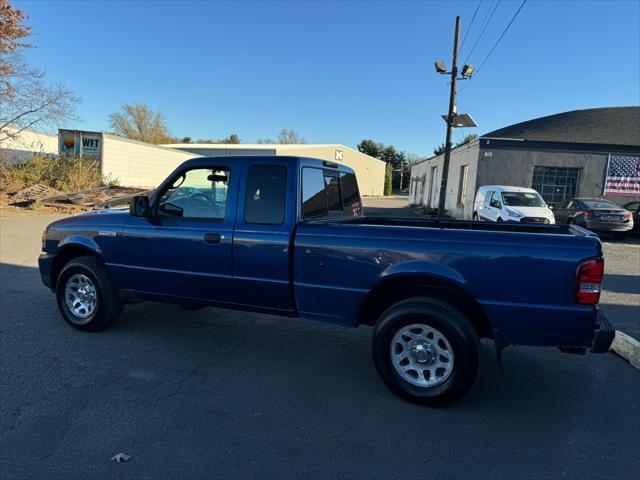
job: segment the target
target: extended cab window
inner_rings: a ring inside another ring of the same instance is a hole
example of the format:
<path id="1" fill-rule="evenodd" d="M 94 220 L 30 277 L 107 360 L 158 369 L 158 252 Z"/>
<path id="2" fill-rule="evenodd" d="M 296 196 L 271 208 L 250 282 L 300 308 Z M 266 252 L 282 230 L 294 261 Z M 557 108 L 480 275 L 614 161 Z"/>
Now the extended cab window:
<path id="1" fill-rule="evenodd" d="M 340 176 L 344 213 L 347 216 L 359 216 L 362 210 L 360 197 L 355 174 L 351 173 L 342 173 Z"/>
<path id="2" fill-rule="evenodd" d="M 286 179 L 287 171 L 286 167 L 281 165 L 254 165 L 249 168 L 245 198 L 245 223 L 258 224 L 279 225 L 284 222 L 285 208 Z"/>
<path id="3" fill-rule="evenodd" d="M 355 175 L 351 173 L 339 173 L 334 170 L 327 170 L 311 167 L 305 167 L 302 171 L 302 207 L 303 219 L 310 220 L 331 217 L 356 216 L 361 215 L 361 203 Z"/>
<path id="4" fill-rule="evenodd" d="M 336 174 L 331 174 L 329 175 L 325 174 L 324 179 L 328 213 L 331 216 L 343 216 L 343 210 L 339 182 L 339 176 Z"/>
<path id="5" fill-rule="evenodd" d="M 327 216 L 327 202 L 325 193 L 324 176 L 323 169 L 304 167 L 303 172 L 302 192 L 303 216 L 304 220 L 311 220 Z"/>
<path id="6" fill-rule="evenodd" d="M 224 220 L 225 215 L 230 174 L 229 169 L 225 167 L 218 167 L 214 168 L 202 168 L 189 170 L 180 175 L 166 191 L 160 197 L 158 208 L 158 214 L 162 216 L 173 216 L 186 218 Z"/>

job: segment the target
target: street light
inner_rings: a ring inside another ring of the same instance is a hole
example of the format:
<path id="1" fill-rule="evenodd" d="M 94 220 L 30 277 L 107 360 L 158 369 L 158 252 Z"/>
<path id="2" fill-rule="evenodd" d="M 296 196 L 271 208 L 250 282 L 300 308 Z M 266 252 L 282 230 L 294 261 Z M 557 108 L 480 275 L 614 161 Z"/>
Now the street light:
<path id="1" fill-rule="evenodd" d="M 458 69 L 457 65 L 458 55 L 458 42 L 460 26 L 460 18 L 458 15 L 456 19 L 453 50 L 452 67 L 451 71 L 447 73 L 445 64 L 443 60 L 439 60 L 435 62 L 436 73 L 451 75 L 451 84 L 448 114 L 443 117 L 447 125 L 444 155 L 442 166 L 442 173 L 438 205 L 438 217 L 441 218 L 444 214 L 444 210 L 446 195 L 449 166 L 452 146 L 451 143 L 452 132 L 453 128 L 477 126 L 472 117 L 468 114 L 461 114 L 457 113 L 456 102 L 456 80 L 469 80 L 475 69 L 472 65 L 466 64 L 462 68 L 460 77 L 458 77 Z"/>
<path id="2" fill-rule="evenodd" d="M 464 79 L 469 78 L 471 78 L 471 76 L 475 70 L 475 69 L 472 65 L 466 64 L 463 67 L 461 74 Z"/>

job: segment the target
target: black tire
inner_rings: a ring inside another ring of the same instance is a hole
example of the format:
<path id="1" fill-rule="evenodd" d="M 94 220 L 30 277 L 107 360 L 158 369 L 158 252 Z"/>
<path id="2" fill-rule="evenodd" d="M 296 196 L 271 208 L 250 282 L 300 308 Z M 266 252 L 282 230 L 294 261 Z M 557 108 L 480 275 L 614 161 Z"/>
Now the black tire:
<path id="1" fill-rule="evenodd" d="M 415 403 L 432 406 L 442 406 L 450 404 L 460 399 L 472 388 L 476 380 L 479 367 L 480 347 L 478 334 L 467 318 L 458 310 L 448 303 L 429 297 L 415 297 L 395 304 L 381 315 L 374 328 L 372 343 L 372 355 L 375 366 L 383 381 L 390 390 L 401 397 Z M 414 324 L 421 324 L 435 329 L 443 335 L 449 343 L 453 351 L 453 368 L 448 377 L 443 383 L 431 387 L 415 385 L 404 379 L 396 369 L 391 360 L 394 336 L 404 327 Z"/>
<path id="2" fill-rule="evenodd" d="M 86 256 L 72 259 L 62 268 L 56 283 L 56 294 L 58 307 L 65 321 L 74 328 L 85 331 L 97 331 L 105 329 L 114 323 L 120 315 L 122 308 L 122 301 L 104 266 L 94 257 Z M 91 281 L 94 287 L 96 300 L 92 313 L 85 318 L 81 318 L 75 314 L 67 304 L 65 297 L 65 290 L 70 279 L 79 274 L 85 276 Z"/>

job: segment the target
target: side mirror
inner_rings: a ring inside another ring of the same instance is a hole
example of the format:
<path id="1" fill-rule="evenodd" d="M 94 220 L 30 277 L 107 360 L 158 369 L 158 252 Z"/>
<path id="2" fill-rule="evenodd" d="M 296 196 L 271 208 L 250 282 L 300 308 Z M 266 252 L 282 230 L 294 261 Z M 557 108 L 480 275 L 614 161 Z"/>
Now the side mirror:
<path id="1" fill-rule="evenodd" d="M 129 212 L 131 216 L 142 217 L 146 217 L 150 216 L 149 200 L 148 196 L 142 195 L 133 197 L 130 203 L 130 207 Z"/>

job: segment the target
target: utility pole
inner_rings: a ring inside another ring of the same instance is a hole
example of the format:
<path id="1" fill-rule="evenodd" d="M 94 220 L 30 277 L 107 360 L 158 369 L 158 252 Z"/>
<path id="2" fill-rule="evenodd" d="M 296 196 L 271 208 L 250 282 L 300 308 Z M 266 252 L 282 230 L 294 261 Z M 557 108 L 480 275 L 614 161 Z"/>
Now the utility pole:
<path id="1" fill-rule="evenodd" d="M 458 43 L 460 23 L 460 16 L 457 16 L 456 19 L 454 41 L 452 66 L 451 73 L 451 86 L 449 106 L 447 121 L 447 127 L 444 157 L 442 168 L 442 175 L 439 195 L 438 210 L 437 215 L 441 219 L 444 215 L 445 200 L 451 151 L 451 141 L 454 116 L 456 112 L 456 83 L 457 77 Z"/>

